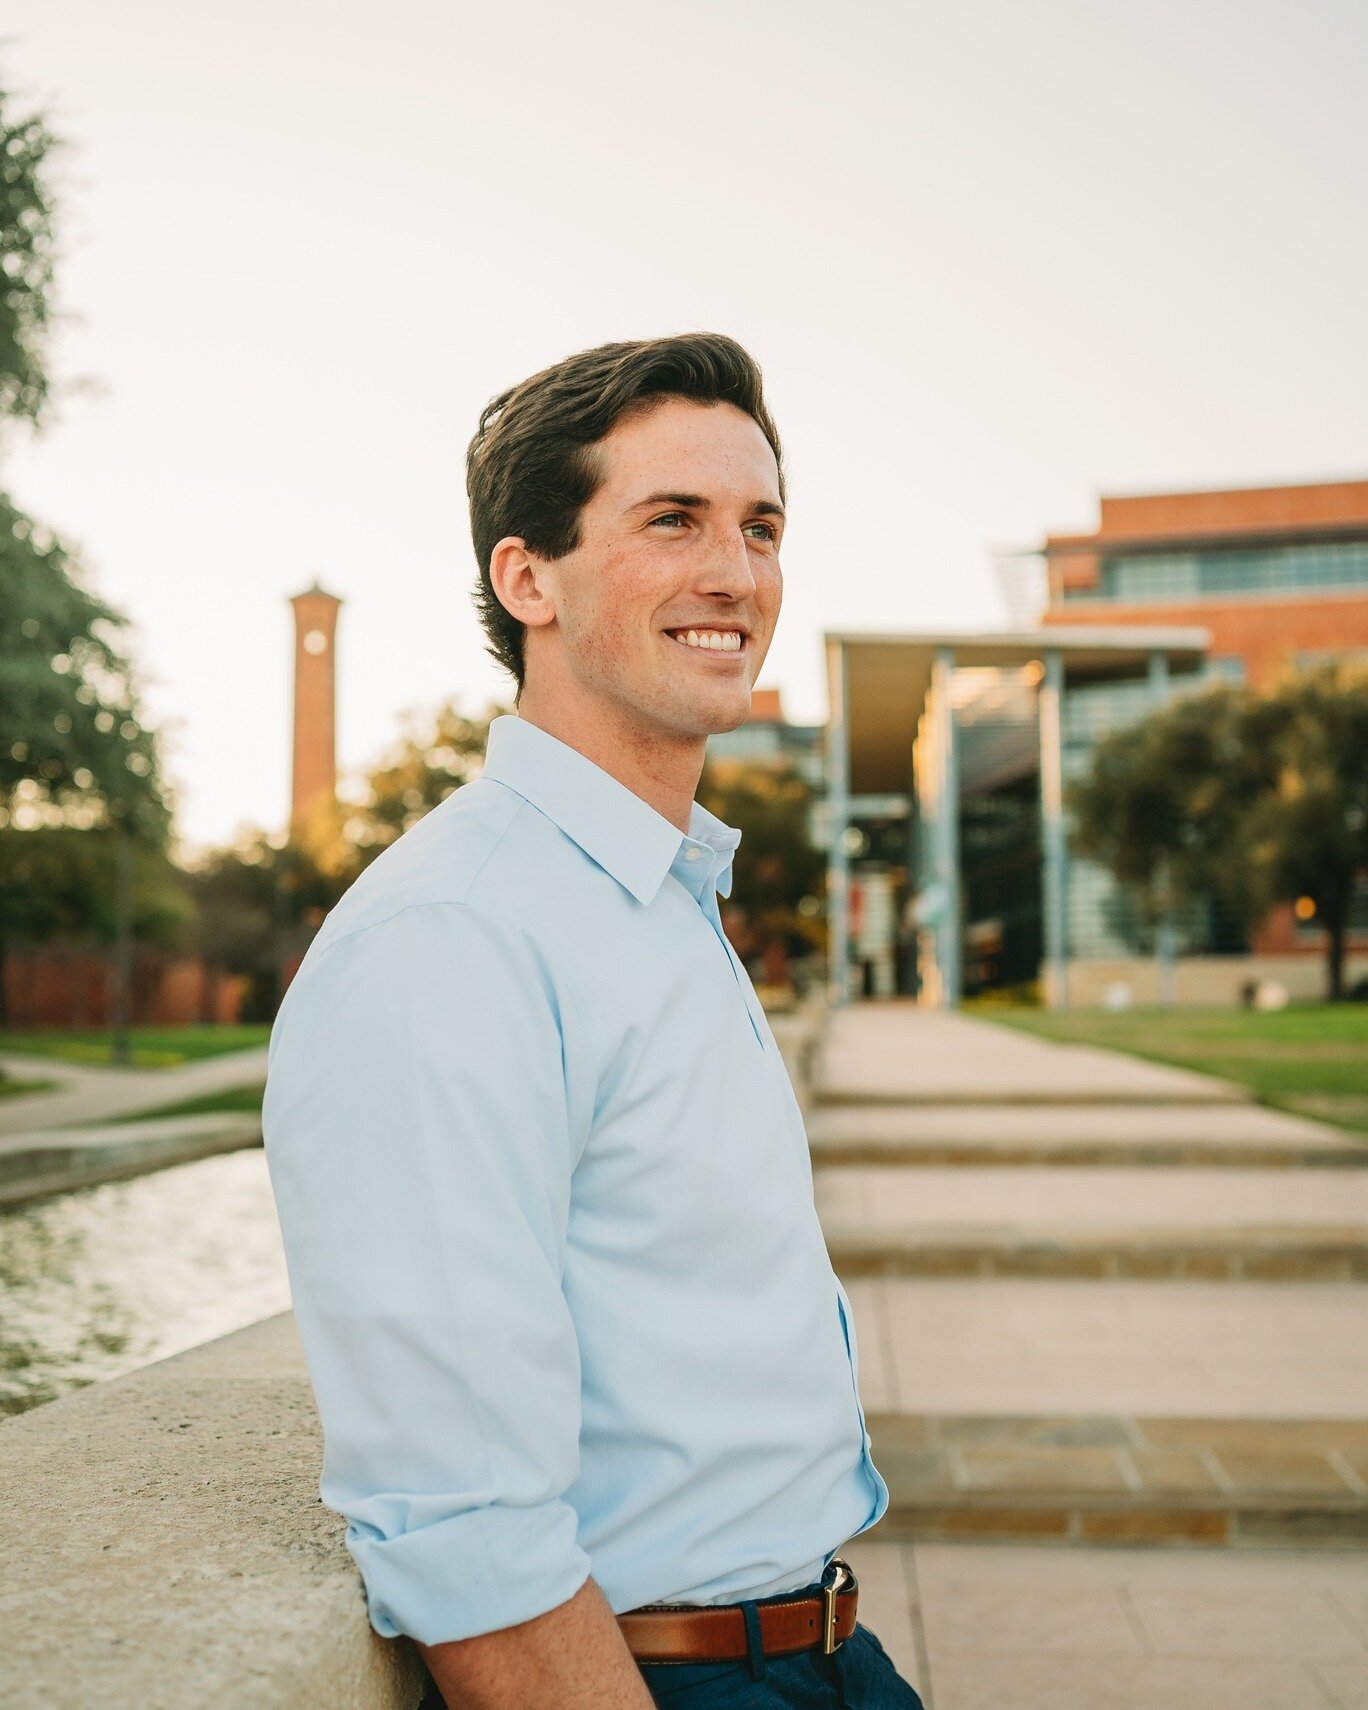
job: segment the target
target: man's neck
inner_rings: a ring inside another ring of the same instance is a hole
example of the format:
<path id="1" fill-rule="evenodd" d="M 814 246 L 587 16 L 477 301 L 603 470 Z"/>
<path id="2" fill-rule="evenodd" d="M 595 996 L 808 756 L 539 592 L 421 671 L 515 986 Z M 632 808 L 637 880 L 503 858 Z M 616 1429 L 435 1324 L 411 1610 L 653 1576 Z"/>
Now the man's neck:
<path id="1" fill-rule="evenodd" d="M 580 752 L 646 802 L 683 833 L 688 831 L 692 807 L 706 753 L 706 737 L 669 742 L 656 732 L 625 724 L 599 708 L 592 719 L 554 710 L 525 693 L 517 703 L 517 715 Z"/>

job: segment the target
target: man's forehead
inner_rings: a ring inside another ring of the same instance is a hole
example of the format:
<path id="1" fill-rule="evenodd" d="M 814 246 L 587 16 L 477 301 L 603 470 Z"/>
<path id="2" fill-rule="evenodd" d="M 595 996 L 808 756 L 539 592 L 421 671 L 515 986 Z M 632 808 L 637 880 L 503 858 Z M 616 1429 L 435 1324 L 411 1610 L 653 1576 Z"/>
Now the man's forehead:
<path id="1" fill-rule="evenodd" d="M 756 420 L 729 403 L 706 405 L 669 397 L 651 409 L 619 422 L 599 445 L 605 487 L 611 488 L 613 497 L 630 502 L 654 487 L 705 492 L 707 487 L 744 490 L 747 498 L 777 498 L 777 465 L 773 450 Z"/>

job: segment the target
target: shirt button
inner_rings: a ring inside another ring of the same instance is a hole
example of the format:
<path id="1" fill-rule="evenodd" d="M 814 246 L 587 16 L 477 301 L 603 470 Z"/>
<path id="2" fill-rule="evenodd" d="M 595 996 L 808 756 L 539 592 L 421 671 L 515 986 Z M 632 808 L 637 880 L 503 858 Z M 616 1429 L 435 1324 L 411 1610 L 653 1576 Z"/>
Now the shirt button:
<path id="1" fill-rule="evenodd" d="M 689 861 L 694 861 L 701 858 L 702 851 L 695 847 L 690 847 L 685 852 L 685 859 Z"/>

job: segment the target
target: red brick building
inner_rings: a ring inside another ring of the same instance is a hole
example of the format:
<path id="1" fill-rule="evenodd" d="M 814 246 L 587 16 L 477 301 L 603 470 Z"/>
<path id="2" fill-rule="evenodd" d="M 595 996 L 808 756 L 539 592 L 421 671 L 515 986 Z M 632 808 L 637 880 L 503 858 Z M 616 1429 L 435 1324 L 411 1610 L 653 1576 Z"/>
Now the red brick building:
<path id="1" fill-rule="evenodd" d="M 1284 668 L 1338 655 L 1368 657 L 1368 479 L 1323 483 L 1101 498 L 1099 527 L 1090 534 L 1048 536 L 1043 546 L 1050 595 L 1042 624 L 1193 625 L 1211 633 L 1209 663 L 1213 671 L 1266 689 Z M 1323 952 L 1323 935 L 1281 908 L 1262 926 L 1250 946 L 1256 955 L 1319 958 Z M 1362 952 L 1368 951 L 1368 930 L 1351 941 Z"/>

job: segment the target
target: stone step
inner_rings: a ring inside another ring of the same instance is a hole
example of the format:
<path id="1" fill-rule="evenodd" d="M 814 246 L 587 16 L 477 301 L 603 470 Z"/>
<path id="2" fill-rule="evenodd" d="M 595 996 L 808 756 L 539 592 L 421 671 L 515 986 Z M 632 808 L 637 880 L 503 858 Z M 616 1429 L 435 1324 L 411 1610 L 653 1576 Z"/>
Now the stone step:
<path id="1" fill-rule="evenodd" d="M 1137 1414 L 1175 1417 L 1368 1419 L 1368 1290 L 1360 1283 L 1136 1279 L 1092 1280 L 1003 1277 L 856 1277 L 846 1283 L 858 1332 L 858 1381 L 864 1405 L 871 1412 L 1063 1416 Z"/>
<path id="2" fill-rule="evenodd" d="M 1368 1175 L 1245 1169 L 1195 1175 L 1176 1169 L 934 1169 L 854 1168 L 815 1174 L 815 1200 L 836 1270 L 847 1276 L 1019 1276 L 1368 1281 Z"/>
<path id="3" fill-rule="evenodd" d="M 1203 1107 L 1167 1104 L 1096 1107 L 1069 1105 L 998 1106 L 984 1103 L 929 1107 L 855 1102 L 813 1109 L 807 1127 L 813 1163 L 819 1168 L 874 1165 L 968 1168 L 1012 1166 L 1234 1167 L 1368 1169 L 1368 1140 L 1317 1122 L 1252 1104 Z"/>
<path id="4" fill-rule="evenodd" d="M 1217 1545 L 1315 1544 L 1360 1547 L 1368 1543 L 1368 1422 L 1343 1419 L 1068 1416 L 919 1415 L 868 1413 L 874 1459 L 890 1488 L 890 1506 L 874 1535 L 880 1538 L 1006 1540 L 1112 1543 L 1187 1543 Z"/>
<path id="5" fill-rule="evenodd" d="M 1368 1282 L 1368 1225 L 1316 1229 L 1270 1225 L 1196 1232 L 1188 1229 L 1081 1230 L 1071 1226 L 1049 1230 L 986 1226 L 872 1231 L 837 1227 L 826 1229 L 833 1269 L 843 1278 L 898 1277 L 1000 1277 L 1086 1279 L 1323 1282 Z"/>

